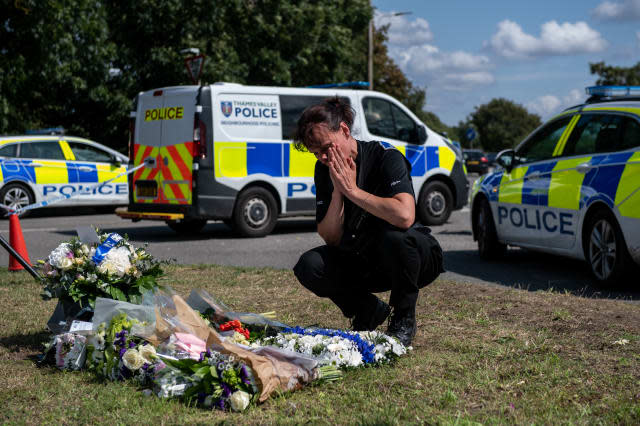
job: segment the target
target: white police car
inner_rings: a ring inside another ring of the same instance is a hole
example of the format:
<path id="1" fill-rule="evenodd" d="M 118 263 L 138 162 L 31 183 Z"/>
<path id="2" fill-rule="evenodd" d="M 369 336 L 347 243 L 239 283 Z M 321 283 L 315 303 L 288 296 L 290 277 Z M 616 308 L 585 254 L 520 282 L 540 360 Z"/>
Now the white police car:
<path id="1" fill-rule="evenodd" d="M 128 157 L 98 143 L 82 138 L 54 134 L 46 135 L 0 136 L 0 203 L 4 209 L 16 210 L 31 204 L 56 198 L 62 195 L 71 195 L 71 197 L 52 206 L 84 206 L 123 205 L 128 204 L 128 188 L 126 175 L 102 186 L 96 187 L 96 183 L 107 181 L 127 171 Z"/>
<path id="2" fill-rule="evenodd" d="M 474 239 L 478 241 L 479 254 L 484 258 L 495 258 L 503 254 L 508 244 L 586 260 L 590 264 L 592 273 L 598 281 L 607 284 L 615 283 L 633 262 L 640 264 L 640 86 L 595 86 L 587 88 L 587 94 L 592 95 L 584 104 L 569 108 L 536 130 L 514 149 L 502 151 L 497 157 L 498 169 L 480 178 L 474 183 L 470 197 L 472 227 Z"/>

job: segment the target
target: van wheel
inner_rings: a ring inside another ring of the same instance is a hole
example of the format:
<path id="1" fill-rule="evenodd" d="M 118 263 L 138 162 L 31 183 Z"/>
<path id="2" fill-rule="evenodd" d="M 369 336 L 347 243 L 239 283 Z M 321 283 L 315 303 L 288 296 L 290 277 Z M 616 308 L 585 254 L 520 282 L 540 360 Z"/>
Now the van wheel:
<path id="1" fill-rule="evenodd" d="M 627 268 L 629 256 L 625 244 L 624 238 L 615 218 L 609 211 L 604 209 L 595 213 L 591 218 L 586 225 L 586 238 L 584 246 L 585 253 L 585 257 L 590 265 L 591 273 L 600 284 L 607 285 L 617 284 L 624 274 Z"/>
<path id="2" fill-rule="evenodd" d="M 253 187 L 244 191 L 239 195 L 236 206 L 234 210 L 234 217 L 235 228 L 241 236 L 248 237 L 263 237 L 269 234 L 275 227 L 277 220 L 277 205 L 273 196 L 267 189 L 260 187 Z"/>
<path id="3" fill-rule="evenodd" d="M 506 245 L 499 242 L 498 240 L 490 206 L 487 200 L 483 199 L 479 201 L 477 214 L 475 216 L 473 226 L 476 232 L 478 246 L 478 250 L 480 257 L 487 260 L 499 258 L 506 252 Z"/>
<path id="4" fill-rule="evenodd" d="M 34 198 L 29 189 L 25 185 L 18 183 L 8 183 L 0 192 L 0 203 L 6 207 L 2 209 L 2 215 L 7 212 L 7 208 L 14 210 L 27 206 L 34 203 Z M 23 218 L 29 215 L 31 211 L 27 211 L 20 214 L 19 217 Z"/>
<path id="5" fill-rule="evenodd" d="M 183 220 L 171 221 L 166 221 L 167 225 L 174 231 L 179 234 L 187 235 L 192 234 L 197 234 L 203 229 L 207 222 L 207 219 L 181 219 Z"/>
<path id="6" fill-rule="evenodd" d="M 445 223 L 450 216 L 452 209 L 453 197 L 450 189 L 445 183 L 438 181 L 432 181 L 425 186 L 420 195 L 418 203 L 418 213 L 420 221 L 425 225 L 441 225 Z"/>

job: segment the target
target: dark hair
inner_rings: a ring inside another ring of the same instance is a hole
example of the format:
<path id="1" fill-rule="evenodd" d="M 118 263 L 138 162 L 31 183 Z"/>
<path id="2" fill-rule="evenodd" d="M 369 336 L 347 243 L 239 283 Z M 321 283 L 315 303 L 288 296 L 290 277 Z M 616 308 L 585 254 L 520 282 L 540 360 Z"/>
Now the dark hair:
<path id="1" fill-rule="evenodd" d="M 348 102 L 348 98 L 341 98 L 335 96 L 333 97 L 324 99 L 321 103 L 307 107 L 303 112 L 297 123 L 297 127 L 293 136 L 294 146 L 298 151 L 306 151 L 309 146 L 319 145 L 320 141 L 314 140 L 312 133 L 315 126 L 319 124 L 324 124 L 332 131 L 338 131 L 340 127 L 340 123 L 344 122 L 348 127 L 350 131 L 353 124 L 355 112 Z"/>

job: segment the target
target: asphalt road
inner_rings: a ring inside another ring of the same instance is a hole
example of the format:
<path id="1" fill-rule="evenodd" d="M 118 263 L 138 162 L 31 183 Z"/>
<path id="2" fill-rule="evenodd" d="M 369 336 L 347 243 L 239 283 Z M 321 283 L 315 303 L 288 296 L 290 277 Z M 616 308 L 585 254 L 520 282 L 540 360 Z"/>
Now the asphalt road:
<path id="1" fill-rule="evenodd" d="M 252 267 L 270 267 L 288 270 L 294 266 L 300 254 L 323 243 L 315 231 L 315 223 L 312 217 L 285 219 L 281 220 L 272 234 L 264 238 L 251 239 L 239 238 L 222 222 L 210 222 L 199 235 L 185 238 L 178 235 L 161 222 L 145 221 L 135 223 L 120 218 L 113 214 L 99 214 L 91 209 L 57 209 L 52 211 L 41 210 L 33 217 L 24 218 L 20 221 L 28 252 L 32 261 L 45 258 L 62 241 L 76 235 L 76 227 L 94 225 L 107 232 L 116 232 L 127 235 L 136 246 L 149 242 L 148 250 L 155 256 L 162 259 L 173 259 L 182 264 L 215 264 Z M 588 297 L 620 298 L 630 300 L 640 300 L 640 289 L 633 292 L 624 286 L 616 289 L 602 289 L 592 284 L 586 264 L 582 262 L 510 247 L 503 260 L 488 263 L 479 258 L 470 230 L 470 211 L 466 208 L 453 213 L 448 223 L 431 229 L 445 251 L 445 272 L 443 278 L 459 282 L 482 283 L 527 289 L 531 291 L 552 289 L 558 291 L 566 291 Z M 0 235 L 9 240 L 8 221 L 0 221 Z M 0 248 L 0 265 L 8 265 L 8 254 Z"/>

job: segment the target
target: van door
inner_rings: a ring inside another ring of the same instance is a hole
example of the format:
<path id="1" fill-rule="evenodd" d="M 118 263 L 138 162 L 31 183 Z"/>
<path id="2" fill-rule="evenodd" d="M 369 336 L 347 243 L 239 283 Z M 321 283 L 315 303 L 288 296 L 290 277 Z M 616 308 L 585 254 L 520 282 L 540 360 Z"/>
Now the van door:
<path id="1" fill-rule="evenodd" d="M 140 94 L 138 100 L 138 108 L 136 112 L 136 122 L 134 146 L 134 166 L 142 164 L 147 157 L 155 158 L 155 167 L 139 169 L 133 176 L 133 200 L 137 203 L 148 203 L 172 205 L 191 205 L 193 201 L 193 145 L 194 122 L 198 89 L 191 86 L 155 90 Z"/>

